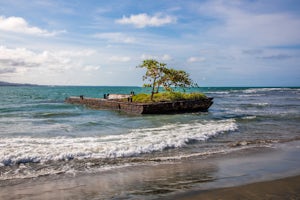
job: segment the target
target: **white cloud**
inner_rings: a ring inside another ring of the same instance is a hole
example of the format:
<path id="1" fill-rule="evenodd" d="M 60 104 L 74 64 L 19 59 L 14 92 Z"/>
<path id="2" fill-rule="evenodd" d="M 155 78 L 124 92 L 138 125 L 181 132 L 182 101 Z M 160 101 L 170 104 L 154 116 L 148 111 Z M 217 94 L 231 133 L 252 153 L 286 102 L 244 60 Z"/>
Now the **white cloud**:
<path id="1" fill-rule="evenodd" d="M 242 14 L 235 17 L 236 19 L 231 18 L 227 23 L 226 29 L 226 33 L 232 36 L 235 35 L 246 39 L 249 38 L 250 40 L 258 43 L 261 42 L 267 45 L 280 45 L 288 43 L 292 44 L 296 41 L 300 41 L 300 29 L 299 31 L 300 23 L 300 19 L 294 19 L 291 16 L 282 14 L 268 14 L 256 15 L 246 14 Z"/>
<path id="2" fill-rule="evenodd" d="M 154 59 L 158 60 L 167 61 L 172 60 L 172 57 L 171 56 L 167 54 L 161 55 L 157 56 L 159 55 L 142 54 L 141 57 L 142 60 L 150 59 Z"/>
<path id="3" fill-rule="evenodd" d="M 218 19 L 222 23 L 218 23 L 209 33 L 211 35 L 217 36 L 222 38 L 231 39 L 236 42 L 251 44 L 253 46 L 257 45 L 264 46 L 288 45 L 298 43 L 300 40 L 300 18 L 297 16 L 290 13 L 278 12 L 251 12 L 247 9 L 250 5 L 242 1 L 237 4 L 228 4 L 227 1 L 208 1 L 210 2 L 201 8 L 200 12 Z"/>
<path id="4" fill-rule="evenodd" d="M 128 62 L 132 59 L 130 57 L 126 56 L 111 56 L 109 59 L 109 61 L 114 62 Z"/>
<path id="5" fill-rule="evenodd" d="M 39 68 L 45 70 L 52 70 L 60 72 L 76 67 L 80 68 L 81 64 L 80 59 L 86 57 L 92 55 L 93 50 L 71 51 L 47 51 L 45 50 L 40 52 L 36 52 L 25 48 L 18 48 L 12 49 L 4 46 L 0 46 L 0 71 L 3 73 L 14 73 L 20 71 L 25 71 L 29 69 Z M 86 70 L 96 69 L 97 68 L 88 67 L 83 69 Z"/>
<path id="6" fill-rule="evenodd" d="M 191 57 L 187 59 L 187 62 L 191 63 L 198 62 L 204 62 L 206 59 L 203 57 Z"/>
<path id="7" fill-rule="evenodd" d="M 157 27 L 172 23 L 176 23 L 176 19 L 177 20 L 175 17 L 166 15 L 167 16 L 162 16 L 161 14 L 157 14 L 153 16 L 150 16 L 144 13 L 140 14 L 134 15 L 130 15 L 130 17 L 123 16 L 123 18 L 121 19 L 116 20 L 116 23 L 123 24 L 131 24 L 138 28 L 143 28 L 148 26 L 153 27 Z"/>
<path id="8" fill-rule="evenodd" d="M 164 61 L 168 61 L 173 59 L 172 58 L 170 55 L 166 54 L 164 55 L 163 55 L 161 59 Z"/>
<path id="9" fill-rule="evenodd" d="M 0 16 L 0 30 L 18 33 L 33 35 L 42 36 L 54 36 L 67 31 L 54 31 L 50 32 L 44 29 L 39 28 L 34 26 L 30 26 L 26 20 L 20 17 L 16 17 L 14 16 L 6 18 L 7 17 Z"/>
<path id="10" fill-rule="evenodd" d="M 152 55 L 144 54 L 142 54 L 141 57 L 142 60 L 151 59 L 157 59 L 157 57 Z"/>
<path id="11" fill-rule="evenodd" d="M 87 57 L 95 54 L 96 52 L 95 50 L 89 49 L 83 49 L 79 51 L 77 50 L 71 50 L 73 51 L 67 50 L 63 50 L 56 52 L 56 54 L 62 57 Z"/>
<path id="12" fill-rule="evenodd" d="M 125 34 L 118 32 L 109 32 L 107 33 L 99 33 L 92 36 L 99 39 L 102 39 L 110 41 L 108 42 L 121 43 L 133 43 L 135 42 L 135 38 L 134 37 L 130 37 Z"/>
<path id="13" fill-rule="evenodd" d="M 6 67 L 2 67 L 0 64 L 0 74 L 9 74 L 17 72 L 16 71 L 16 69 L 14 68 Z M 1 59 L 0 62 L 1 64 Z"/>

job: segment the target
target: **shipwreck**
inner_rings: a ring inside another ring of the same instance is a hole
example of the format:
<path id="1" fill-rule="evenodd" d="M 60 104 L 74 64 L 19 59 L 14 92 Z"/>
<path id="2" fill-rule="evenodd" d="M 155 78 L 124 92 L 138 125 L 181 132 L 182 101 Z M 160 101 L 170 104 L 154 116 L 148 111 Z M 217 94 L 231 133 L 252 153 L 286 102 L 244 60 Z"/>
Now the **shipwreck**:
<path id="1" fill-rule="evenodd" d="M 94 109 L 119 111 L 131 114 L 169 114 L 180 113 L 201 112 L 207 112 L 209 108 L 213 103 L 213 98 L 209 98 L 209 97 L 197 100 L 182 100 L 167 102 L 158 102 L 144 103 L 132 102 L 132 95 L 116 94 L 105 95 L 105 98 L 90 98 L 82 96 L 74 97 L 69 97 L 65 99 L 66 103 L 82 105 Z"/>

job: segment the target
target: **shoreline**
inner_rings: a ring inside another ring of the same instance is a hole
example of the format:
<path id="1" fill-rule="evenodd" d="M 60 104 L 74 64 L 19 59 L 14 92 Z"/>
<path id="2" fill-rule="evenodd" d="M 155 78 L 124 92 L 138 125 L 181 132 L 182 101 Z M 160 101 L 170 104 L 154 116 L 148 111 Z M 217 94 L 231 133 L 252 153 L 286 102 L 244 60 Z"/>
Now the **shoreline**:
<path id="1" fill-rule="evenodd" d="M 246 154 L 244 158 L 236 155 L 227 157 L 218 164 L 225 168 L 229 168 L 229 170 L 225 170 L 225 174 L 229 172 L 231 173 L 236 170 L 240 170 L 240 172 L 233 173 L 229 179 L 225 178 L 223 181 L 217 180 L 204 186 L 199 185 L 188 191 L 182 192 L 159 199 L 191 200 L 202 199 L 217 199 L 221 200 L 242 199 L 293 199 L 300 199 L 300 170 L 296 168 L 300 165 L 300 160 L 298 156 L 300 152 L 300 143 L 299 139 L 294 141 L 286 142 L 280 144 L 275 148 L 271 148 L 266 151 L 259 151 Z M 256 161 L 259 167 L 255 165 Z M 238 168 L 245 168 L 241 170 Z M 232 179 L 236 175 L 238 176 Z"/>
<path id="2" fill-rule="evenodd" d="M 204 158 L 183 159 L 174 163 L 162 163 L 144 164 L 133 166 L 126 166 L 119 168 L 114 168 L 100 172 L 82 174 L 56 175 L 30 179 L 18 184 L 4 185 L 1 187 L 0 198 L 7 199 L 111 199 L 119 198 L 122 199 L 175 199 L 182 200 L 207 199 L 243 199 L 276 199 L 276 194 L 280 200 L 287 195 L 299 198 L 300 176 L 300 159 L 299 155 L 300 151 L 300 140 L 291 142 L 279 144 L 275 147 L 246 149 L 238 152 Z M 268 195 L 275 195 L 275 198 L 268 198 Z M 273 193 L 273 188 L 278 194 Z"/>
<path id="3" fill-rule="evenodd" d="M 198 191 L 193 191 L 187 192 L 181 195 L 174 196 L 169 199 L 184 200 L 211 199 L 229 200 L 234 199 L 279 199 L 277 200 L 286 199 L 300 199 L 300 175 L 299 175 L 278 179 L 270 181 L 257 182 L 239 186 L 232 187 Z"/>

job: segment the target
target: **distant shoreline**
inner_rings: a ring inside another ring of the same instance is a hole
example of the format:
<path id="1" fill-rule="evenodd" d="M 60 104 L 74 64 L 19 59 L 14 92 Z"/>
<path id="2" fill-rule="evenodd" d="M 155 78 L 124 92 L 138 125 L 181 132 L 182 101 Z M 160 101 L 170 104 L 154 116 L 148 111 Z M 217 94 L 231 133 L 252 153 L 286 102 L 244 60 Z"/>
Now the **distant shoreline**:
<path id="1" fill-rule="evenodd" d="M 0 86 L 41 86 L 39 85 L 34 84 L 30 84 L 24 83 L 25 84 L 16 83 L 12 83 L 0 81 Z"/>

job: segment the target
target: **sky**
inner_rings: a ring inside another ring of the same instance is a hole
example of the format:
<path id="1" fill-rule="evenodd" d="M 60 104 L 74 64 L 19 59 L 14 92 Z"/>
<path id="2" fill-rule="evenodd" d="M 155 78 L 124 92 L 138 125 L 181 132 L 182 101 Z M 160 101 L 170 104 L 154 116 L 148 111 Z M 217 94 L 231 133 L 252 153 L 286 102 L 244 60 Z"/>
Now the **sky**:
<path id="1" fill-rule="evenodd" d="M 99 0 L 16 0 L 12 1 L 0 0 L 0 81 L 19 83 L 28 83 L 46 85 L 80 85 L 103 86 L 142 86 L 144 70 L 136 67 L 146 59 L 154 59 L 167 64 L 168 67 L 185 70 L 198 85 L 207 87 L 222 86 L 300 86 L 300 0 L 151 0 L 113 0 L 109 1 Z"/>

